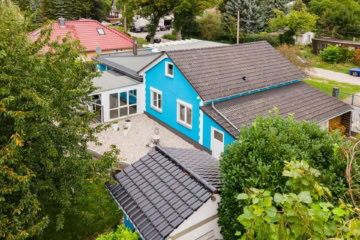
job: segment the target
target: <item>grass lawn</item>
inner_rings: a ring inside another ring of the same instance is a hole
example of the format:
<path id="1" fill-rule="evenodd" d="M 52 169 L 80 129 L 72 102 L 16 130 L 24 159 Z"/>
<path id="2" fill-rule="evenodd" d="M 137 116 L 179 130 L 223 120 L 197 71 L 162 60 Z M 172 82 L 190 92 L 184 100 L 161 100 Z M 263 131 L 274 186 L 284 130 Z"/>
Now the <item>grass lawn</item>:
<path id="1" fill-rule="evenodd" d="M 100 184 L 90 183 L 85 185 L 85 193 L 82 198 L 80 196 L 70 209 L 65 214 L 64 228 L 60 231 L 56 231 L 54 222 L 53 222 L 37 240 L 50 240 L 48 239 L 57 240 L 94 240 L 100 234 L 114 230 L 120 223 L 123 214 L 107 192 L 104 185 Z"/>
<path id="2" fill-rule="evenodd" d="M 333 64 L 322 61 L 320 55 L 314 55 L 312 52 L 312 48 L 308 46 L 304 46 L 306 47 L 298 47 L 301 49 L 302 53 L 302 57 L 307 60 L 311 61 L 313 67 L 320 68 L 332 71 L 348 74 L 348 73 L 351 68 L 354 68 L 359 67 L 354 64 L 350 63 L 343 63 Z"/>
<path id="3" fill-rule="evenodd" d="M 360 86 L 350 84 L 346 83 L 341 83 L 334 81 L 321 78 L 312 76 L 305 80 L 303 80 L 307 83 L 331 96 L 332 96 L 332 92 L 334 87 L 338 87 L 340 90 L 340 94 L 339 99 L 343 99 L 347 97 L 349 97 L 349 95 L 341 94 L 341 92 L 345 92 L 347 93 L 354 94 L 360 92 Z"/>

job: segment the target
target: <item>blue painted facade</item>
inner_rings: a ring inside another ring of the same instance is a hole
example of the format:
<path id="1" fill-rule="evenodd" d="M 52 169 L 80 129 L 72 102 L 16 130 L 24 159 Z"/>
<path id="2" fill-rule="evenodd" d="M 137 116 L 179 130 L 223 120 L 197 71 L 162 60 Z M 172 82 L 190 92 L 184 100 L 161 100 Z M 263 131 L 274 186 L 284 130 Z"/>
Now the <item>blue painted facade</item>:
<path id="1" fill-rule="evenodd" d="M 165 75 L 165 63 L 168 62 L 173 63 L 169 58 L 165 58 L 146 72 L 146 81 L 145 83 L 146 87 L 145 91 L 146 95 L 146 112 L 195 141 L 199 143 L 200 135 L 199 137 L 200 127 L 200 98 L 196 92 L 174 64 L 174 77 L 172 78 Z M 188 104 L 192 105 L 192 128 L 190 129 L 177 122 L 177 99 Z M 151 87 L 161 92 L 162 92 L 162 110 L 161 112 L 154 110 L 151 106 Z"/>
<path id="2" fill-rule="evenodd" d="M 235 140 L 235 138 L 233 137 L 227 132 L 218 124 L 211 118 L 206 114 L 204 112 L 203 119 L 203 146 L 209 149 L 211 149 L 211 135 L 212 127 L 224 133 L 224 144 L 225 146 L 230 143 L 233 143 Z"/>

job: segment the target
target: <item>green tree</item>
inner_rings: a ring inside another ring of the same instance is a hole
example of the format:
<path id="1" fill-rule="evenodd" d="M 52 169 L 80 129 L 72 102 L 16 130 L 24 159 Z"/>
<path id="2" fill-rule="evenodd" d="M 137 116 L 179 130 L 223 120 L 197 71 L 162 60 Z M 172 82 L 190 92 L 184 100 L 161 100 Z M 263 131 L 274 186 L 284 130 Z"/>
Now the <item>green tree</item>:
<path id="1" fill-rule="evenodd" d="M 273 10 L 276 14 L 276 18 L 270 19 L 269 22 L 269 26 L 272 31 L 276 31 L 280 29 L 289 29 L 292 33 L 297 34 L 301 33 L 302 32 L 306 32 L 315 30 L 316 26 L 316 22 L 318 18 L 317 16 L 312 14 L 305 11 L 297 11 L 293 10 L 287 15 L 286 16 L 284 12 L 277 10 Z"/>
<path id="2" fill-rule="evenodd" d="M 88 95 L 94 91 L 91 79 L 97 75 L 94 64 L 82 62 L 80 55 L 82 49 L 78 42 L 70 42 L 66 39 L 49 43 L 50 34 L 49 30 L 43 30 L 40 39 L 32 43 L 28 38 L 26 29 L 29 23 L 27 19 L 21 20 L 13 9 L 6 7 L 0 7 L 0 173 L 0 239 L 23 239 L 37 235 L 49 224 L 56 224 L 58 229 L 62 227 L 64 222 L 64 212 L 71 207 L 74 200 L 82 196 L 84 183 L 96 182 L 101 183 L 109 177 L 109 171 L 115 159 L 115 152 L 106 153 L 100 160 L 93 160 L 92 156 L 87 150 L 88 141 L 96 141 L 95 134 L 102 130 L 103 126 L 90 127 L 90 123 L 94 116 L 90 113 L 79 114 L 84 111 L 85 103 L 90 100 Z M 48 50 L 45 54 L 43 50 L 47 46 Z"/>
<path id="3" fill-rule="evenodd" d="M 302 0 L 296 0 L 292 6 L 291 5 L 291 10 L 300 11 L 307 11 L 307 7 L 306 6 Z"/>
<path id="4" fill-rule="evenodd" d="M 264 28 L 264 18 L 262 14 L 261 9 L 257 0 L 228 0 L 225 7 L 226 12 L 225 13 L 225 21 L 229 21 L 230 17 L 233 19 L 237 19 L 237 12 L 240 11 L 240 29 L 246 33 L 254 33 L 261 32 Z"/>
<path id="5" fill-rule="evenodd" d="M 319 30 L 325 33 L 343 36 L 360 36 L 360 2 L 353 0 L 312 0 L 309 5 L 309 12 L 319 16 L 318 27 Z"/>
<path id="6" fill-rule="evenodd" d="M 246 190 L 246 193 L 242 193 L 237 196 L 238 200 L 242 201 L 245 205 L 243 212 L 237 219 L 243 226 L 246 230 L 236 232 L 243 239 L 272 239 L 276 240 L 287 239 L 356 239 L 360 238 L 360 220 L 356 211 L 351 204 L 347 204 L 342 201 L 335 205 L 327 201 L 327 196 L 331 196 L 331 192 L 327 188 L 317 181 L 320 175 L 319 171 L 310 167 L 306 161 L 293 161 L 287 162 L 283 172 L 283 176 L 290 178 L 285 184 L 290 188 L 289 193 L 276 193 L 271 197 L 271 192 L 253 188 Z"/>
<path id="7" fill-rule="evenodd" d="M 152 44 L 153 43 L 155 34 L 156 34 L 156 30 L 159 24 L 160 19 L 165 16 L 169 14 L 173 10 L 174 6 L 174 1 L 162 0 L 142 0 L 138 2 L 137 4 L 135 0 L 132 5 L 137 8 L 141 8 L 140 12 L 142 16 L 151 18 L 150 19 L 150 23 L 148 27 L 149 34 L 151 39 Z"/>
<path id="8" fill-rule="evenodd" d="M 122 225 L 119 225 L 116 231 L 115 232 L 111 232 L 107 234 L 104 234 L 95 239 L 97 240 L 137 240 L 139 239 L 139 235 L 135 232 L 133 232 Z"/>
<path id="9" fill-rule="evenodd" d="M 287 8 L 286 5 L 288 2 L 288 0 L 267 0 L 262 4 L 264 5 L 263 10 L 264 17 L 264 21 L 266 24 L 269 20 L 270 19 L 275 17 L 276 15 L 274 12 L 275 9 L 279 10 L 283 12 L 287 12 Z"/>
<path id="10" fill-rule="evenodd" d="M 199 26 L 201 26 L 199 29 L 201 38 L 212 41 L 217 40 L 221 37 L 221 18 L 220 14 L 216 13 L 211 13 L 199 19 L 198 22 Z"/>
<path id="11" fill-rule="evenodd" d="M 285 192 L 289 189 L 281 173 L 285 165 L 285 161 L 306 159 L 310 165 L 320 170 L 321 174 L 318 181 L 326 183 L 333 195 L 329 200 L 333 203 L 337 203 L 338 198 L 343 197 L 347 189 L 346 179 L 338 176 L 343 176 L 346 168 L 346 161 L 343 161 L 339 147 L 347 143 L 339 133 L 330 134 L 326 131 L 321 130 L 315 123 L 303 122 L 297 122 L 291 116 L 285 120 L 276 114 L 266 118 L 260 117 L 253 122 L 251 126 L 242 128 L 238 140 L 234 143 L 227 146 L 220 160 L 220 167 L 222 182 L 221 200 L 218 211 L 219 219 L 219 223 L 223 236 L 225 240 L 235 239 L 235 232 L 242 228 L 240 223 L 236 219 L 239 213 L 241 213 L 244 205 L 236 201 L 236 193 L 241 193 L 247 188 L 254 188 L 265 189 L 271 192 Z"/>
<path id="12" fill-rule="evenodd" d="M 182 38 L 182 31 L 187 25 L 191 25 L 191 22 L 195 21 L 195 17 L 201 15 L 204 11 L 205 9 L 210 8 L 215 6 L 217 2 L 216 0 L 175 0 L 175 5 L 173 11 L 175 19 L 174 20 L 174 26 L 176 31 L 177 39 L 177 40 L 181 40 Z"/>

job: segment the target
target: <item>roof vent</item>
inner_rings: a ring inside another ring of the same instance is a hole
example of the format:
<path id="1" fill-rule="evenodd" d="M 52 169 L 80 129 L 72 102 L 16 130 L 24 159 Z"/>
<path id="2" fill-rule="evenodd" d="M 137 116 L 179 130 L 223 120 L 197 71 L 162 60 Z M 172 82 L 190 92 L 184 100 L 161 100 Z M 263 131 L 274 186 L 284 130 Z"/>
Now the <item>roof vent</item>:
<path id="1" fill-rule="evenodd" d="M 243 76 L 242 79 L 243 81 L 247 81 L 247 80 L 246 76 Z"/>
<path id="2" fill-rule="evenodd" d="M 65 18 L 61 17 L 59 19 L 59 23 L 61 28 L 65 28 Z"/>

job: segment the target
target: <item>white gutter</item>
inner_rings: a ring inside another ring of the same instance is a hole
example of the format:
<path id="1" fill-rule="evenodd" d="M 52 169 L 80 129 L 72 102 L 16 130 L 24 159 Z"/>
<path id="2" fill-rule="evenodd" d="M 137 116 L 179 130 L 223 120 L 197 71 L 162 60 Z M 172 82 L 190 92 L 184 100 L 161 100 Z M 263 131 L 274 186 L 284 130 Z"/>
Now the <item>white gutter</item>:
<path id="1" fill-rule="evenodd" d="M 215 107 L 213 101 L 211 105 L 214 110 L 215 111 L 222 117 L 233 127 L 237 130 L 239 131 L 239 128 L 234 124 L 222 113 Z"/>

